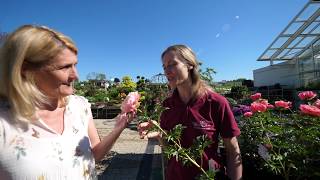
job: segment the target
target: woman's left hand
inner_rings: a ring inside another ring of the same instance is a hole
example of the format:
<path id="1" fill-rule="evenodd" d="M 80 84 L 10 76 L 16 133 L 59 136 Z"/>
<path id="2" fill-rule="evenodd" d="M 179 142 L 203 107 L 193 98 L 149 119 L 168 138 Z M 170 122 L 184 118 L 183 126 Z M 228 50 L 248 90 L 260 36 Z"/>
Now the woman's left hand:
<path id="1" fill-rule="evenodd" d="M 136 113 L 134 112 L 130 112 L 126 113 L 120 113 L 116 118 L 115 128 L 122 128 L 122 129 L 126 128 L 129 123 L 133 120 L 136 115 Z"/>

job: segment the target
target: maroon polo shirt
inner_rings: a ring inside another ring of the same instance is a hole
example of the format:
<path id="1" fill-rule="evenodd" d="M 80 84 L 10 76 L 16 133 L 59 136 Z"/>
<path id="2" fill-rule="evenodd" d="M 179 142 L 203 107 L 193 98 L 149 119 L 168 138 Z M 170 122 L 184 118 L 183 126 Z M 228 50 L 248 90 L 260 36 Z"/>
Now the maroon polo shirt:
<path id="1" fill-rule="evenodd" d="M 209 91 L 197 99 L 185 104 L 180 98 L 177 90 L 175 90 L 171 97 L 168 98 L 163 102 L 163 106 L 169 108 L 162 112 L 160 124 L 162 128 L 168 131 L 175 127 L 177 124 L 181 124 L 186 127 L 183 132 L 181 139 L 181 145 L 186 148 L 190 147 L 197 136 L 206 135 L 211 139 L 213 143 L 205 149 L 203 156 L 203 167 L 206 171 L 208 168 L 208 160 L 213 158 L 215 169 L 222 169 L 223 167 L 220 157 L 217 152 L 219 139 L 219 135 L 224 138 L 231 138 L 240 135 L 240 131 L 235 120 L 228 102 L 224 97 L 215 92 Z M 193 179 L 200 174 L 200 170 L 195 166 L 185 166 L 181 163 L 176 161 L 175 158 L 170 158 L 168 162 L 166 170 L 166 180 L 189 180 Z M 197 160 L 199 166 L 201 161 Z"/>

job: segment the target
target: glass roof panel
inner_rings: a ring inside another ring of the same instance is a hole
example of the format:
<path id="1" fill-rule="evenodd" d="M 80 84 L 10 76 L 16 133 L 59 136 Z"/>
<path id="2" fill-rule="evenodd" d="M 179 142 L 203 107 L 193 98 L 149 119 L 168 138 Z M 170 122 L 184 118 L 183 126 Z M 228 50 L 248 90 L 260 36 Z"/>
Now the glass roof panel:
<path id="1" fill-rule="evenodd" d="M 300 40 L 304 37 L 301 36 L 299 36 L 293 40 L 288 46 L 288 48 L 291 48 L 295 46 L 296 44 L 300 42 Z"/>
<path id="2" fill-rule="evenodd" d="M 320 4 L 318 3 L 313 3 L 315 4 L 310 4 L 304 11 L 297 19 L 298 20 L 306 20 L 310 17 L 320 8 Z"/>
<path id="3" fill-rule="evenodd" d="M 303 34 L 314 33 L 312 32 L 315 27 L 320 25 L 319 24 L 318 22 L 314 22 L 310 24 L 302 33 Z"/>
<path id="4" fill-rule="evenodd" d="M 300 49 L 293 49 L 285 56 L 281 58 L 289 59 L 292 58 L 301 51 L 303 50 Z"/>
<path id="5" fill-rule="evenodd" d="M 305 23 L 301 22 L 294 22 L 296 23 L 292 23 L 289 27 L 284 33 L 285 34 L 293 34 Z"/>
<path id="6" fill-rule="evenodd" d="M 280 59 L 282 57 L 289 51 L 291 50 L 289 49 L 284 49 L 276 58 L 276 59 Z"/>
<path id="7" fill-rule="evenodd" d="M 314 42 L 315 40 L 320 39 L 320 0 L 315 1 L 309 0 L 308 2 L 302 9 L 298 14 L 287 26 L 284 31 L 284 32 L 280 33 L 272 43 L 264 52 L 258 59 L 259 60 L 269 61 L 278 60 L 291 60 L 299 56 L 307 55 L 309 52 L 309 46 L 313 44 L 314 45 L 320 45 L 320 40 Z M 274 57 L 277 53 L 277 57 Z"/>
<path id="8" fill-rule="evenodd" d="M 319 39 L 312 45 L 315 46 L 320 45 L 320 40 Z"/>
<path id="9" fill-rule="evenodd" d="M 262 57 L 262 59 L 267 59 L 271 58 L 271 56 L 277 51 L 275 50 L 268 50 Z"/>
<path id="10" fill-rule="evenodd" d="M 279 48 L 290 38 L 288 37 L 282 37 L 278 38 L 276 42 L 273 44 L 271 48 Z"/>
<path id="11" fill-rule="evenodd" d="M 312 31 L 312 34 L 320 34 L 320 24 L 317 28 Z"/>
<path id="12" fill-rule="evenodd" d="M 297 47 L 301 47 L 302 48 L 308 45 L 310 45 L 308 44 L 316 38 L 315 36 L 311 36 L 304 38 L 297 46 Z"/>
<path id="13" fill-rule="evenodd" d="M 299 57 L 304 57 L 305 58 L 309 57 L 312 53 L 312 50 L 309 48 L 303 52 Z"/>

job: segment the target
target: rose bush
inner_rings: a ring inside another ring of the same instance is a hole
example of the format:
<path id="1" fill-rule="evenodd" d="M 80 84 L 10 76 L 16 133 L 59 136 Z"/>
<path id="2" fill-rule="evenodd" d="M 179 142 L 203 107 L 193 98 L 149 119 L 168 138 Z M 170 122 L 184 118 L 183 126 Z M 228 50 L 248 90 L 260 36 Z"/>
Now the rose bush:
<path id="1" fill-rule="evenodd" d="M 316 94 L 312 92 L 302 92 L 297 96 L 305 102 L 300 105 L 298 111 L 292 111 L 292 102 L 284 101 L 276 101 L 273 106 L 266 99 L 262 99 L 260 94 L 251 96 L 253 101 L 250 107 L 251 111 L 245 112 L 239 123 L 242 133 L 239 140 L 243 159 L 244 169 L 250 168 L 251 174 L 254 168 L 261 177 L 261 172 L 265 172 L 275 176 L 281 176 L 285 179 L 311 179 L 320 177 L 320 115 L 320 100 L 316 99 Z"/>

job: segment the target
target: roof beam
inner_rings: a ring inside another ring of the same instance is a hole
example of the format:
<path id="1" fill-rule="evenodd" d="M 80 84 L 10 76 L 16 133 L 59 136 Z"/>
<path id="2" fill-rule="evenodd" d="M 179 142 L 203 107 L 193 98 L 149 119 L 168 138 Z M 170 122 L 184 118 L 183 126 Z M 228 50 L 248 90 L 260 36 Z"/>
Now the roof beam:
<path id="1" fill-rule="evenodd" d="M 297 37 L 313 22 L 316 18 L 320 16 L 320 9 L 318 9 L 305 23 L 301 26 L 300 27 L 284 44 L 271 56 L 271 59 L 273 59 L 279 55 L 283 50 L 284 49 Z M 285 30 L 287 30 L 288 26 L 287 27 Z M 290 22 L 289 27 L 291 24 Z M 298 13 L 301 14 L 301 13 L 302 12 Z M 283 34 L 282 32 L 281 34 Z"/>

